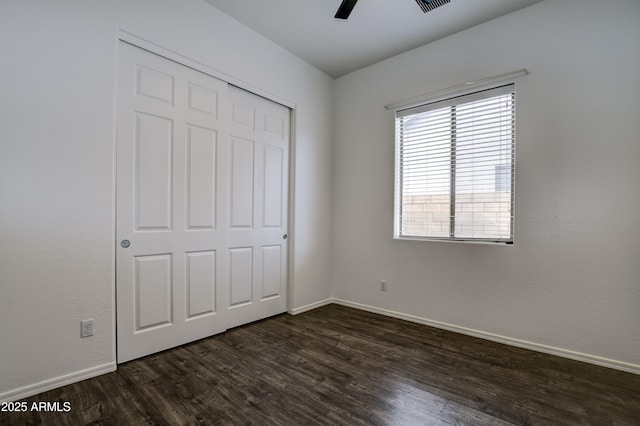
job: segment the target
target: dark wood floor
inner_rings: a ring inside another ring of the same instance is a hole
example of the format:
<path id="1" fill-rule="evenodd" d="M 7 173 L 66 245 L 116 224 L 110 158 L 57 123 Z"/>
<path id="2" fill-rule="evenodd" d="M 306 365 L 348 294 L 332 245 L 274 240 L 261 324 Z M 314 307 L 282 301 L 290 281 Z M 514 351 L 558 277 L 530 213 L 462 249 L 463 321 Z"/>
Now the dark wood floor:
<path id="1" fill-rule="evenodd" d="M 26 400 L 31 405 L 33 401 L 69 402 L 72 410 L 67 413 L 0 414 L 0 423 L 11 425 L 37 424 L 56 425 L 220 424 L 225 425 L 466 425 L 640 425 L 640 376 L 525 350 L 335 305 L 330 305 L 297 316 L 283 315 L 227 331 L 223 334 L 121 365 L 116 372 L 40 394 Z"/>

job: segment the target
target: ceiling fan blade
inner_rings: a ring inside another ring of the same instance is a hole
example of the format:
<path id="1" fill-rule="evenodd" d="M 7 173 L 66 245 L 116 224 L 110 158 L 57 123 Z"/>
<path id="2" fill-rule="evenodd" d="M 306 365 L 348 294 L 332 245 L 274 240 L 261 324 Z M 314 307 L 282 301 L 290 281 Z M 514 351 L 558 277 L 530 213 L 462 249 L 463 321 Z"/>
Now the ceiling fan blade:
<path id="1" fill-rule="evenodd" d="M 347 19 L 349 16 L 354 7 L 357 2 L 357 0 L 343 0 L 339 8 L 338 9 L 334 18 L 339 19 Z"/>
<path id="2" fill-rule="evenodd" d="M 445 4 L 450 3 L 450 0 L 416 0 L 416 1 L 424 13 L 426 13 L 432 10 Z"/>

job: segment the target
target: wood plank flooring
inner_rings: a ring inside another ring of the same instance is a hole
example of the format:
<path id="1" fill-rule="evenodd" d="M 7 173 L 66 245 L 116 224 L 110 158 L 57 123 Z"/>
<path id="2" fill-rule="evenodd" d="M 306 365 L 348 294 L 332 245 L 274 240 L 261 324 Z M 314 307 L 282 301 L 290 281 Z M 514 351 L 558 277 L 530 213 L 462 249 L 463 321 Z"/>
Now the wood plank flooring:
<path id="1" fill-rule="evenodd" d="M 121 365 L 116 372 L 67 386 L 26 399 L 29 405 L 37 401 L 71 403 L 71 412 L 0 413 L 0 425 L 42 424 L 47 425 L 196 425 L 557 425 L 640 425 L 640 376 L 508 346 L 336 305 L 330 305 L 296 316 L 282 315 L 227 331 L 223 334 Z"/>

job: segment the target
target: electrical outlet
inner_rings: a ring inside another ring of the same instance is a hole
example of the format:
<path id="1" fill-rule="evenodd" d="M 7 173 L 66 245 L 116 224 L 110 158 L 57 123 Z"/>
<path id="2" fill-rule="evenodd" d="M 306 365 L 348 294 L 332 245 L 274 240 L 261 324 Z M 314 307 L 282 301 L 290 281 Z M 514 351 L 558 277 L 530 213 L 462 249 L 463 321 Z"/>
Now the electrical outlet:
<path id="1" fill-rule="evenodd" d="M 89 319 L 81 321 L 81 338 L 89 337 L 94 335 L 93 320 L 94 319 Z"/>
<path id="2" fill-rule="evenodd" d="M 387 291 L 387 281 L 385 280 L 380 280 L 380 291 Z"/>

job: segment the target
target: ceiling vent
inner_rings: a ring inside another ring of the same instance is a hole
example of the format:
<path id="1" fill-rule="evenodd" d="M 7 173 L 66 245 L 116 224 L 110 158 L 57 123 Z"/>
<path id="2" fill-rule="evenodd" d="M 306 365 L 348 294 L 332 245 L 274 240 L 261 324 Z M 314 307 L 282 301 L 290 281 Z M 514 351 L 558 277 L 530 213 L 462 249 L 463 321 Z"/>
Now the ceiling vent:
<path id="1" fill-rule="evenodd" d="M 416 1 L 425 14 L 426 13 L 436 8 L 451 2 L 449 1 L 451 0 L 416 0 Z"/>

